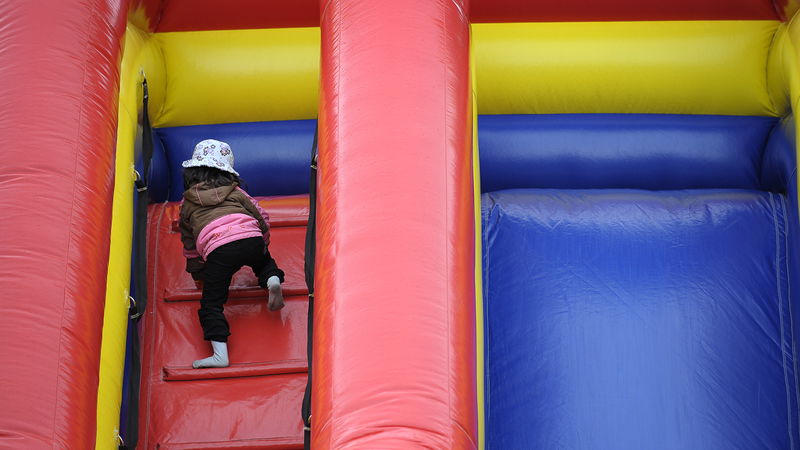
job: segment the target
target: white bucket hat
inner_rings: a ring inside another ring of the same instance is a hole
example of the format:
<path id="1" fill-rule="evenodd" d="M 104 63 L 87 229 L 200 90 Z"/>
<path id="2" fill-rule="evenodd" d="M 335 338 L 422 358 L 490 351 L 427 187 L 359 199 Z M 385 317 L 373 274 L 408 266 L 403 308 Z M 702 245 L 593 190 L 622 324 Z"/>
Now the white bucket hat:
<path id="1" fill-rule="evenodd" d="M 193 154 L 191 159 L 182 162 L 182 167 L 186 168 L 191 167 L 210 167 L 219 169 L 239 176 L 238 172 L 233 169 L 234 159 L 233 153 L 230 147 L 227 143 L 213 139 L 207 139 L 196 144 Z"/>

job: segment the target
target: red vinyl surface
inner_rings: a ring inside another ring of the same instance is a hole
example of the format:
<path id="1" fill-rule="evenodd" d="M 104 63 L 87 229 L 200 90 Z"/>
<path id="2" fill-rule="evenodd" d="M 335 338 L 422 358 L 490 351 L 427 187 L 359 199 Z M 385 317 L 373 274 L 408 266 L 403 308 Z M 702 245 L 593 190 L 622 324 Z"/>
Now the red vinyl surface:
<path id="1" fill-rule="evenodd" d="M 326 1 L 322 23 L 319 188 L 317 206 L 317 243 L 312 410 L 312 449 L 370 448 L 477 448 L 475 352 L 474 227 L 469 69 L 469 25 L 463 2 L 448 0 L 398 0 L 384 3 L 370 0 Z"/>
<path id="2" fill-rule="evenodd" d="M 314 27 L 319 25 L 319 15 L 318 0 L 229 0 L 225 2 L 214 0 L 170 0 L 163 2 L 157 32 L 240 29 L 304 27 Z"/>
<path id="3" fill-rule="evenodd" d="M 544 0 L 471 0 L 469 4 L 470 20 L 477 23 L 507 22 L 634 21 L 690 20 L 785 20 L 797 10 L 796 2 L 788 0 L 673 0 L 667 2 L 649 2 L 641 0 L 567 0 L 556 2 Z M 232 0 L 222 3 L 211 0 L 133 0 L 140 13 L 134 16 L 134 21 L 142 28 L 158 32 L 319 26 L 320 21 L 319 0 L 295 0 L 290 2 L 275 0 Z"/>
<path id="4" fill-rule="evenodd" d="M 786 0 L 705 0 L 681 0 L 659 1 L 627 0 L 564 0 L 560 1 L 540 0 L 470 0 L 471 22 L 556 22 L 595 21 L 647 21 L 670 20 L 772 20 L 783 19 Z"/>
<path id="5" fill-rule="evenodd" d="M 130 4 L 128 18 L 129 21 L 141 29 L 150 32 L 154 32 L 161 15 L 162 0 L 129 0 Z"/>
<path id="6" fill-rule="evenodd" d="M 555 2 L 546 0 L 470 0 L 469 5 L 471 22 L 530 22 L 702 20 L 785 20 L 797 10 L 796 2 L 787 0 L 671 0 L 667 2 L 649 2 L 641 0 L 567 0 Z M 290 2 L 275 0 L 232 0 L 222 3 L 212 0 L 134 0 L 142 12 L 136 19 L 147 18 L 147 24 L 137 23 L 140 27 L 162 32 L 262 28 L 303 27 L 318 26 L 320 22 L 319 8 L 320 0 L 294 0 Z"/>
<path id="7" fill-rule="evenodd" d="M 93 448 L 95 443 L 99 361 L 108 258 L 113 180 L 113 157 L 117 113 L 118 67 L 126 7 L 123 0 L 87 0 L 79 2 L 35 2 L 18 0 L 0 3 L 0 140 L 3 149 L 0 167 L 0 289 L 0 362 L 0 448 Z"/>
<path id="8" fill-rule="evenodd" d="M 303 276 L 303 249 L 308 209 L 307 196 L 260 199 L 260 205 L 270 213 L 271 235 L 270 252 L 288 276 L 284 288 L 286 306 L 279 312 L 267 311 L 266 291 L 257 287 L 256 280 L 250 269 L 245 267 L 234 277 L 225 311 L 232 333 L 229 339 L 230 366 L 222 369 L 191 369 L 192 360 L 210 355 L 210 346 L 203 338 L 197 315 L 200 295 L 185 267 L 179 235 L 173 224 L 179 213 L 178 202 L 150 206 L 148 229 L 150 298 L 143 326 L 142 379 L 140 417 L 140 448 L 206 449 L 217 448 L 302 448 L 302 422 L 299 412 L 307 377 L 306 343 L 307 299 Z"/>

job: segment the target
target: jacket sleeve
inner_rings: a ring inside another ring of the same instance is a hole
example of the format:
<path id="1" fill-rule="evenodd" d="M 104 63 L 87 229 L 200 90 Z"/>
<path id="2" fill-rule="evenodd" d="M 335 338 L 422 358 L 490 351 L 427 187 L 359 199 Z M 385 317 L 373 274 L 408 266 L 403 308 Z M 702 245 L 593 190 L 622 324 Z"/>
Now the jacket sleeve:
<path id="1" fill-rule="evenodd" d="M 260 229 L 261 229 L 265 243 L 268 246 L 270 242 L 270 236 L 269 215 L 264 209 L 260 207 L 257 201 L 247 194 L 244 190 L 239 187 L 235 188 L 244 196 L 243 206 L 247 209 L 251 216 L 252 216 L 258 220 Z"/>
<path id="2" fill-rule="evenodd" d="M 204 267 L 204 262 L 196 248 L 196 242 L 194 238 L 188 218 L 183 212 L 182 203 L 181 204 L 181 213 L 179 219 L 179 227 L 181 236 L 181 240 L 183 244 L 183 256 L 187 259 L 186 266 L 186 271 L 190 273 L 195 280 L 202 279 L 202 274 Z"/>

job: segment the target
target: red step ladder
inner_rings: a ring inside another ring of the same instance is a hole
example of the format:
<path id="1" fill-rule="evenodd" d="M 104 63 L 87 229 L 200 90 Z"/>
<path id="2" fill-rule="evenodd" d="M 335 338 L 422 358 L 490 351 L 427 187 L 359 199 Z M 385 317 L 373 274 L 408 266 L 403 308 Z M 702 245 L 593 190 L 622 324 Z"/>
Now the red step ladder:
<path id="1" fill-rule="evenodd" d="M 303 426 L 300 411 L 307 378 L 306 340 L 308 299 L 304 278 L 303 255 L 308 212 L 308 196 L 259 198 L 259 204 L 270 213 L 271 237 L 270 252 L 287 275 L 283 288 L 286 305 L 281 311 L 268 311 L 266 291 L 259 287 L 250 267 L 245 267 L 234 276 L 225 313 L 230 325 L 229 350 L 230 366 L 222 369 L 192 369 L 191 361 L 210 355 L 210 344 L 203 340 L 197 314 L 201 293 L 186 270 L 177 224 L 179 203 L 164 203 L 150 206 L 148 217 L 148 306 L 142 321 L 142 366 L 139 426 L 139 449 L 303 449 Z"/>

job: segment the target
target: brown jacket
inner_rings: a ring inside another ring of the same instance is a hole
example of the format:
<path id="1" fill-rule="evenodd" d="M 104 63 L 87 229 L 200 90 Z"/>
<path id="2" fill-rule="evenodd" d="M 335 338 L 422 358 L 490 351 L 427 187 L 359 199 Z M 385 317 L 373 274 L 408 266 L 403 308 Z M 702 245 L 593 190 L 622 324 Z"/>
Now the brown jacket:
<path id="1" fill-rule="evenodd" d="M 239 213 L 249 215 L 255 218 L 262 233 L 267 236 L 269 232 L 269 227 L 257 205 L 236 183 L 230 185 L 213 188 L 208 187 L 204 182 L 191 187 L 184 192 L 180 210 L 180 223 L 181 239 L 183 243 L 184 253 L 187 257 L 187 271 L 194 274 L 203 270 L 203 262 L 196 250 L 196 243 L 198 236 L 203 228 L 213 221 L 226 215 Z"/>

